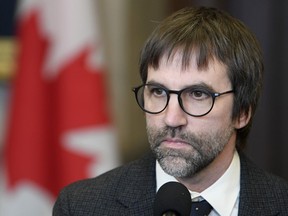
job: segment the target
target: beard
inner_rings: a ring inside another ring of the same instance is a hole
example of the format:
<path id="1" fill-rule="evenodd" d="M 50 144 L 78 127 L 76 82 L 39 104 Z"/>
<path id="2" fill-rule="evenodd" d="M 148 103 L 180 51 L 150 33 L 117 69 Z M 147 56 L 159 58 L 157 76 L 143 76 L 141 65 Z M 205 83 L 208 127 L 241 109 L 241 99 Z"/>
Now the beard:
<path id="1" fill-rule="evenodd" d="M 175 177 L 182 178 L 190 177 L 202 170 L 206 167 L 221 153 L 231 137 L 235 129 L 231 126 L 217 131 L 211 131 L 203 133 L 194 133 L 182 131 L 181 128 L 172 128 L 167 126 L 162 129 L 147 126 L 147 131 L 148 139 L 152 151 L 159 163 L 163 170 L 168 174 Z M 174 149 L 165 147 L 160 144 L 167 138 L 175 138 L 180 139 L 185 142 L 189 145 L 189 150 L 185 149 Z"/>

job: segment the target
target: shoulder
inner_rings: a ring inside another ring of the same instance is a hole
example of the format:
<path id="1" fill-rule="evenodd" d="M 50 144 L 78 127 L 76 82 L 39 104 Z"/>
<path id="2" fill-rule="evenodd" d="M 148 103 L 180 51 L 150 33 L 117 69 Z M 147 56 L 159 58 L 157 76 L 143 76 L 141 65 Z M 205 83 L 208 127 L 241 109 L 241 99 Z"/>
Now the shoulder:
<path id="1" fill-rule="evenodd" d="M 248 181 L 253 181 L 253 184 L 263 187 L 266 187 L 269 191 L 269 189 L 273 188 L 273 190 L 277 190 L 278 187 L 281 190 L 288 190 L 288 181 L 284 179 L 269 172 L 268 172 L 261 168 L 257 166 L 246 156 L 242 153 L 240 153 L 241 169 L 241 176 L 242 182 L 246 183 L 246 179 Z M 251 182 L 248 183 L 251 184 Z M 287 195 L 288 197 L 288 192 Z"/>
<path id="2" fill-rule="evenodd" d="M 54 206 L 53 215 L 70 215 L 71 211 L 77 215 L 88 215 L 88 212 L 95 211 L 96 208 L 98 212 L 107 212 L 108 209 L 122 209 L 123 203 L 127 201 L 127 203 L 138 195 L 139 196 L 144 191 L 154 187 L 153 183 L 155 178 L 155 158 L 150 154 L 148 154 L 140 159 L 114 169 L 94 178 L 78 181 L 63 188 L 58 197 Z M 148 185 L 147 182 L 151 182 Z"/>
<path id="3" fill-rule="evenodd" d="M 240 153 L 241 170 L 240 191 L 240 208 L 242 212 L 246 213 L 242 215 L 250 215 L 248 211 L 254 210 L 252 211 L 261 213 L 266 212 L 271 212 L 271 215 L 278 212 L 288 214 L 288 208 L 287 210 L 288 202 L 288 182 L 284 179 L 266 171 L 258 167 L 249 159 L 242 153 Z"/>

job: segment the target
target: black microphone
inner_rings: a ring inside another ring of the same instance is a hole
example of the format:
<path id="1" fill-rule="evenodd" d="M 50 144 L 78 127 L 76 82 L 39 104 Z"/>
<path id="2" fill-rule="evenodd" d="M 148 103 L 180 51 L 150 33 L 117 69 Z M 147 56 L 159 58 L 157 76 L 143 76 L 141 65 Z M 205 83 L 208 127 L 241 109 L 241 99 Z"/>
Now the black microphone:
<path id="1" fill-rule="evenodd" d="M 154 204 L 154 216 L 189 216 L 191 211 L 191 196 L 188 190 L 183 184 L 176 182 L 169 182 L 161 186 L 156 195 L 155 201 Z"/>

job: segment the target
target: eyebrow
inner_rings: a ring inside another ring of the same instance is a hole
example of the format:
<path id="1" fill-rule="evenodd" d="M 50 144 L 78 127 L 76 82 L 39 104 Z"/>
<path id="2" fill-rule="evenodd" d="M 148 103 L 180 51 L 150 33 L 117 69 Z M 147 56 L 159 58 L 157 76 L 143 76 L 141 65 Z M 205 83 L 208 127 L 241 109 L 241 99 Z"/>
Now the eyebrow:
<path id="1" fill-rule="evenodd" d="M 207 90 L 211 92 L 217 92 L 212 86 L 207 84 L 203 82 L 198 82 L 200 83 L 197 83 L 189 85 L 183 87 L 182 89 L 191 88 L 196 88 L 203 89 Z M 168 90 L 173 90 L 171 89 L 167 87 L 163 84 L 160 83 L 153 80 L 146 82 L 146 84 L 151 84 L 159 86 L 164 88 Z M 172 89 L 174 90 L 176 89 Z"/>

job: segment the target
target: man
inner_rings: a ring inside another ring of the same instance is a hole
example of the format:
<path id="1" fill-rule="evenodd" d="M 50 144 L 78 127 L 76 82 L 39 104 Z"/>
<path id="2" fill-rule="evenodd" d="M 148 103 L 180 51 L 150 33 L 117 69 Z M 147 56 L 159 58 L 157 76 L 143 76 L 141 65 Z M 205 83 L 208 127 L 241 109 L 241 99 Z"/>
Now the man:
<path id="1" fill-rule="evenodd" d="M 146 115 L 147 133 L 152 152 L 143 158 L 111 171 L 96 178 L 75 183 L 65 188 L 61 193 L 55 205 L 53 215 L 153 215 L 153 204 L 157 190 L 165 183 L 171 181 L 177 181 L 185 185 L 190 191 L 192 201 L 206 200 L 210 205 L 212 209 L 209 215 L 219 215 L 223 216 L 234 215 L 248 216 L 263 215 L 288 215 L 288 184 L 283 180 L 258 168 L 249 161 L 241 151 L 245 145 L 260 94 L 262 84 L 263 66 L 261 52 L 257 41 L 251 32 L 239 21 L 215 8 L 185 8 L 172 15 L 159 24 L 146 43 L 142 51 L 140 59 L 140 73 L 143 83 L 134 89 L 137 102 Z"/>

